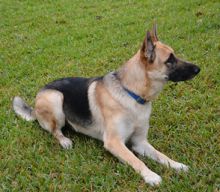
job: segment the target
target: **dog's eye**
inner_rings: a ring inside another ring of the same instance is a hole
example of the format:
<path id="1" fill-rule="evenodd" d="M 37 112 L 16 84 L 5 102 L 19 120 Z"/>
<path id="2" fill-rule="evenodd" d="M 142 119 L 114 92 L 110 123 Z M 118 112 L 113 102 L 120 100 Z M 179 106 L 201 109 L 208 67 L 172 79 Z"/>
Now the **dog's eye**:
<path id="1" fill-rule="evenodd" d="M 169 57 L 165 62 L 165 64 L 169 67 L 170 67 L 176 64 L 177 62 L 177 60 L 173 54 L 171 53 Z"/>
<path id="2" fill-rule="evenodd" d="M 172 67 L 174 65 L 172 63 L 168 62 L 166 62 L 167 67 Z"/>

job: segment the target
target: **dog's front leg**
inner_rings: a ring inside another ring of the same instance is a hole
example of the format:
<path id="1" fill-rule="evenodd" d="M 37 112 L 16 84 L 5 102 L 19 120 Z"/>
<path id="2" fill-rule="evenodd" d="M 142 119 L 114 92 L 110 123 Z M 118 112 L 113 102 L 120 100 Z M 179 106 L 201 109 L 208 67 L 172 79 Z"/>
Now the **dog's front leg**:
<path id="1" fill-rule="evenodd" d="M 125 145 L 117 136 L 106 136 L 104 140 L 104 147 L 110 152 L 121 160 L 121 161 L 126 163 L 133 167 L 135 170 L 136 171 L 141 174 L 145 181 L 147 183 L 153 186 L 154 185 L 158 185 L 161 181 L 161 177 L 155 173 L 150 170 L 146 165 L 133 154 Z"/>
<path id="2" fill-rule="evenodd" d="M 146 139 L 139 141 L 138 143 L 136 142 L 132 147 L 133 150 L 138 153 L 144 156 L 146 156 L 156 161 L 169 167 L 173 168 L 178 171 L 182 170 L 184 171 L 188 171 L 188 166 L 185 165 L 181 163 L 175 161 L 171 159 L 162 153 L 155 149 L 152 145 L 148 143 Z"/>

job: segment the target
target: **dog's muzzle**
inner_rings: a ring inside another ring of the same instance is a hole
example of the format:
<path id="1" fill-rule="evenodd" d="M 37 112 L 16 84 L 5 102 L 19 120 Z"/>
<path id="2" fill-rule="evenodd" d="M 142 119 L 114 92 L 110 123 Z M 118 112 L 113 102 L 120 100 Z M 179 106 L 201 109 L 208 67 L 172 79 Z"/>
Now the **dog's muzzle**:
<path id="1" fill-rule="evenodd" d="M 171 81 L 176 82 L 189 80 L 193 78 L 200 72 L 200 68 L 197 65 L 185 62 L 184 62 L 180 64 L 179 64 L 173 69 L 169 72 L 168 79 Z"/>

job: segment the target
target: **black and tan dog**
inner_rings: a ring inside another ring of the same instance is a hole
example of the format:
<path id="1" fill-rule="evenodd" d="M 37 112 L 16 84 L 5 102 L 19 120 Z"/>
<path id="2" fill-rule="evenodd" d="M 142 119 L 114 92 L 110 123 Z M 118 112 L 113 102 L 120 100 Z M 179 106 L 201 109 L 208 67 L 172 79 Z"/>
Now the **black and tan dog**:
<path id="1" fill-rule="evenodd" d="M 74 77 L 60 79 L 48 84 L 40 90 L 36 97 L 35 109 L 30 108 L 20 97 L 15 97 L 13 101 L 13 107 L 16 113 L 28 121 L 37 119 L 42 128 L 52 133 L 62 146 L 68 149 L 72 147 L 72 141 L 63 135 L 61 129 L 67 121 L 74 130 L 100 140 L 104 142 L 104 147 L 110 152 L 122 161 L 127 163 L 135 169 L 144 178 L 145 182 L 151 185 L 158 185 L 161 181 L 161 177 L 152 171 L 127 148 L 125 144 L 129 141 L 132 145 L 132 150 L 140 154 L 151 158 L 158 162 L 175 169 L 187 171 L 188 167 L 169 158 L 157 150 L 148 142 L 147 137 L 149 126 L 149 121 L 151 110 L 151 102 L 161 91 L 163 87 L 169 80 L 175 82 L 189 80 L 199 73 L 200 70 L 198 66 L 181 60 L 175 56 L 173 49 L 159 41 L 156 34 L 156 25 L 153 30 L 147 33 L 144 41 L 140 49 L 136 54 L 116 71 L 109 73 L 102 77 L 94 78 L 72 78 Z"/>

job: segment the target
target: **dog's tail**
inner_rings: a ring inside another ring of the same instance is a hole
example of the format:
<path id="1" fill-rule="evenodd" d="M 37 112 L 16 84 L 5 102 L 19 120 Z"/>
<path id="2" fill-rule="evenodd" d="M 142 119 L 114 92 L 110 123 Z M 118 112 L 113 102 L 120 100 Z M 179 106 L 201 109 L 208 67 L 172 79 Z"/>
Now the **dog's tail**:
<path id="1" fill-rule="evenodd" d="M 13 108 L 16 114 L 24 119 L 28 121 L 32 121 L 36 120 L 36 117 L 34 113 L 33 108 L 32 108 L 26 104 L 24 100 L 21 98 L 17 96 L 15 98 L 14 96 L 13 103 Z"/>

